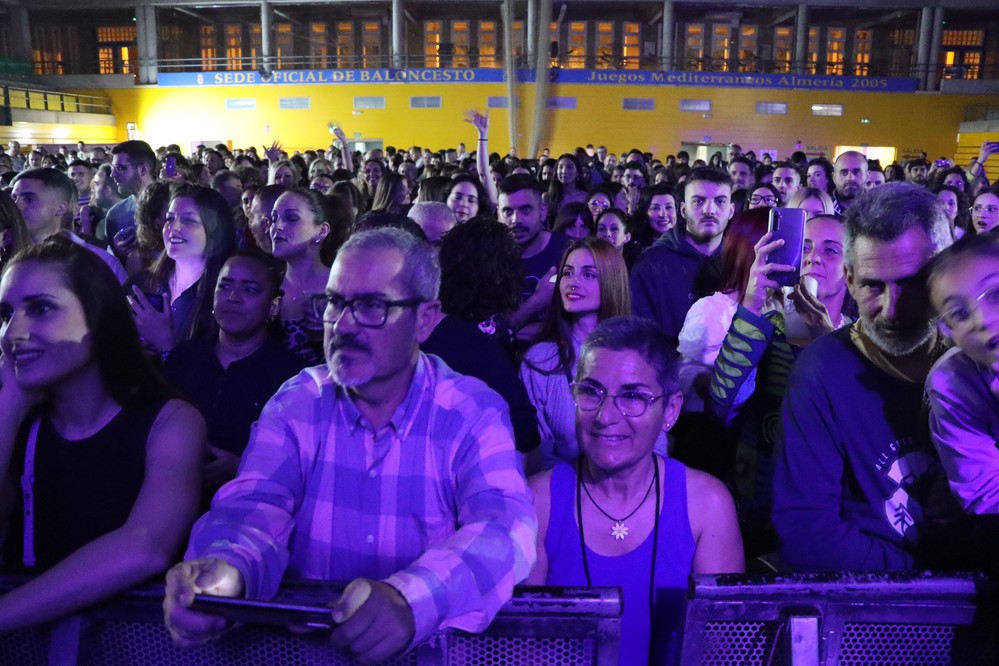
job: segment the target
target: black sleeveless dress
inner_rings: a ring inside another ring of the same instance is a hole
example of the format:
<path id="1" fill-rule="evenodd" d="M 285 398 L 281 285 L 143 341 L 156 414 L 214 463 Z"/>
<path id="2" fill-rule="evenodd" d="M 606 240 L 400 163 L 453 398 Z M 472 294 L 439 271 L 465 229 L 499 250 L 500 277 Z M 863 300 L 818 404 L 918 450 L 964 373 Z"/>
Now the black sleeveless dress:
<path id="1" fill-rule="evenodd" d="M 18 496 L 6 535 L 4 551 L 6 570 L 23 570 L 24 506 L 20 478 L 24 472 L 24 462 L 29 431 L 36 419 L 41 418 L 35 453 L 34 476 L 34 547 L 37 565 L 30 570 L 36 573 L 50 568 L 87 543 L 122 526 L 128 517 L 144 480 L 147 440 L 152 426 L 166 402 L 162 400 L 136 408 L 125 407 L 99 432 L 84 440 L 65 440 L 57 433 L 50 420 L 41 410 L 34 410 L 21 427 L 9 470 Z"/>

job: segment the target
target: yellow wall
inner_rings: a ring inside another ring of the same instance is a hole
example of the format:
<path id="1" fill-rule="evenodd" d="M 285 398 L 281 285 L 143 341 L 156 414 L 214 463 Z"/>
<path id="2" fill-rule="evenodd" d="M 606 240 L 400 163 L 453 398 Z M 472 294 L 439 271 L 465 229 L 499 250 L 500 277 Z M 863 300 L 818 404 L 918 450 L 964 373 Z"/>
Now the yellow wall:
<path id="1" fill-rule="evenodd" d="M 971 159 L 977 159 L 982 145 L 985 141 L 999 141 L 999 133 L 966 133 L 959 134 L 957 153 L 955 159 L 957 164 L 964 165 L 968 164 Z M 990 182 L 994 183 L 999 177 L 999 159 L 992 157 L 985 162 L 986 176 Z"/>
<path id="2" fill-rule="evenodd" d="M 925 151 L 931 158 L 956 155 L 959 126 L 969 105 L 982 104 L 983 97 L 930 94 L 862 93 L 734 88 L 553 84 L 549 95 L 577 97 L 577 109 L 546 112 L 546 136 L 540 144 L 556 153 L 589 143 L 604 144 L 618 153 L 635 145 L 661 155 L 678 150 L 681 143 L 740 143 L 745 150 L 776 149 L 782 156 L 791 154 L 799 140 L 806 151 L 831 153 L 840 145 L 893 146 L 901 160 Z M 506 96 L 505 84 L 401 84 L 365 84 L 166 88 L 148 87 L 80 92 L 109 96 L 119 124 L 118 138 L 125 138 L 125 122 L 137 122 L 141 137 L 154 146 L 203 140 L 225 140 L 237 147 L 280 140 L 288 150 L 328 145 L 328 122 L 338 122 L 350 137 L 381 139 L 387 145 L 445 147 L 464 141 L 471 149 L 476 135 L 472 127 L 462 122 L 465 109 L 485 109 L 487 96 Z M 518 149 L 523 156 L 530 138 L 534 85 L 520 84 Z M 508 111 L 491 110 L 490 149 L 503 153 L 509 148 Z M 357 95 L 385 95 L 386 109 L 367 109 L 353 116 L 353 97 Z M 690 98 L 712 100 L 710 117 L 678 111 L 680 99 Z M 654 98 L 656 111 L 621 111 L 622 97 Z M 441 95 L 442 109 L 409 109 L 409 97 L 421 95 Z M 755 114 L 757 101 L 787 102 L 790 113 L 780 116 Z M 846 113 L 841 117 L 812 116 L 812 103 L 843 104 Z M 310 97 L 310 110 L 279 110 L 281 97 Z M 256 111 L 225 111 L 227 98 L 256 98 Z"/>

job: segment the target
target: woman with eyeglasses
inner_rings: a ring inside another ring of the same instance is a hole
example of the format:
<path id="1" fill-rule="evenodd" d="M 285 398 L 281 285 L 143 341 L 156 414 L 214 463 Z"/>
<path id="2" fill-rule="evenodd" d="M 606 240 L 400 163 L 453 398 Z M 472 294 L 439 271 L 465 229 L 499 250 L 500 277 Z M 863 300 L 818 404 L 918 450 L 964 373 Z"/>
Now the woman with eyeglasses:
<path id="1" fill-rule="evenodd" d="M 731 496 L 719 480 L 658 453 L 657 442 L 675 424 L 682 400 L 676 381 L 674 356 L 661 329 L 649 320 L 632 317 L 614 317 L 599 323 L 582 344 L 571 388 L 572 414 L 580 450 L 578 459 L 529 478 L 538 520 L 537 561 L 525 582 L 532 585 L 609 586 L 620 588 L 623 604 L 619 664 L 659 666 L 678 663 L 686 593 L 692 573 L 738 573 L 745 569 L 738 524 Z"/>
<path id="2" fill-rule="evenodd" d="M 580 346 L 599 321 L 615 316 L 630 314 L 631 304 L 627 268 L 620 251 L 605 240 L 590 237 L 573 242 L 567 249 L 560 263 L 555 290 L 545 321 L 535 343 L 526 352 L 520 371 L 520 376 L 536 409 L 541 437 L 541 462 L 546 470 L 561 461 L 573 461 L 579 453 L 575 428 L 575 409 L 569 385 L 575 372 Z M 665 438 L 660 444 L 665 453 Z"/>
<path id="3" fill-rule="evenodd" d="M 282 194 L 276 201 L 269 231 L 274 256 L 287 262 L 287 270 L 282 287 L 284 294 L 280 308 L 280 317 L 288 348 L 297 354 L 309 365 L 320 365 L 325 359 L 322 344 L 323 328 L 321 319 L 316 317 L 311 304 L 313 295 L 324 293 L 330 267 L 323 262 L 322 245 L 327 242 L 333 242 L 337 235 L 331 225 L 331 218 L 326 197 L 313 190 L 301 188 L 292 188 Z"/>
<path id="4" fill-rule="evenodd" d="M 780 194 L 774 185 L 767 183 L 755 183 L 749 190 L 750 194 L 745 200 L 745 208 L 742 210 L 749 210 L 764 207 L 769 208 L 780 207 L 782 204 Z"/>
<path id="5" fill-rule="evenodd" d="M 980 234 L 986 233 L 996 228 L 999 224 L 999 195 L 991 191 L 986 191 L 979 194 L 975 197 L 974 202 L 970 209 L 971 219 L 971 228 L 973 233 Z"/>

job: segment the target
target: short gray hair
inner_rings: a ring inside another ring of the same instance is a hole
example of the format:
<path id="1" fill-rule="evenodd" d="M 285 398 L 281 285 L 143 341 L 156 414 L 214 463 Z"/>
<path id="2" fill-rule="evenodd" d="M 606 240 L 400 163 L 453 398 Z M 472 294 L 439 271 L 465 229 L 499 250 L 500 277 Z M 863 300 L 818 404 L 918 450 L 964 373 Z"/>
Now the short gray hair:
<path id="1" fill-rule="evenodd" d="M 861 236 L 884 242 L 893 241 L 911 228 L 916 227 L 923 229 L 930 241 L 934 256 L 951 244 L 950 225 L 945 211 L 935 196 L 922 187 L 906 183 L 888 183 L 882 186 L 867 191 L 858 196 L 847 210 L 845 217 L 846 234 L 845 257 L 847 266 L 853 266 L 855 255 L 855 242 Z"/>
<path id="2" fill-rule="evenodd" d="M 407 286 L 410 293 L 407 297 L 415 297 L 430 301 L 437 299 L 440 287 L 441 271 L 437 254 L 427 241 L 399 228 L 386 226 L 359 232 L 350 236 L 337 253 L 342 254 L 349 251 L 365 251 L 396 250 L 404 256 L 403 272 L 407 280 Z"/>
<path id="3" fill-rule="evenodd" d="M 677 355 L 664 331 L 656 324 L 650 320 L 632 316 L 616 316 L 601 321 L 587 337 L 581 349 L 575 380 L 581 381 L 584 363 L 583 359 L 594 349 L 607 349 L 613 351 L 635 351 L 655 371 L 657 382 L 665 394 L 669 395 L 679 390 Z"/>

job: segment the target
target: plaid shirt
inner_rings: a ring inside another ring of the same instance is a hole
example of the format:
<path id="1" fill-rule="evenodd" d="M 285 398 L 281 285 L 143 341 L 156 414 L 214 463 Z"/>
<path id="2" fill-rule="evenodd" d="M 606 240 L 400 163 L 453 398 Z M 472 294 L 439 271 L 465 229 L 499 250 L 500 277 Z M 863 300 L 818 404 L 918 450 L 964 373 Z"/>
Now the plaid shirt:
<path id="1" fill-rule="evenodd" d="M 186 558 L 219 557 L 240 570 L 248 599 L 273 597 L 286 571 L 290 578 L 348 580 L 361 576 L 385 581 L 399 591 L 413 609 L 416 644 L 441 627 L 481 632 L 511 595 L 513 586 L 526 577 L 534 563 L 537 521 L 516 454 L 506 403 L 480 381 L 454 373 L 438 357 L 420 355 L 408 394 L 387 425 L 375 432 L 346 392 L 333 383 L 325 366 L 309 368 L 284 384 L 266 406 L 254 428 L 237 477 L 219 490 L 209 511 L 195 524 Z"/>

